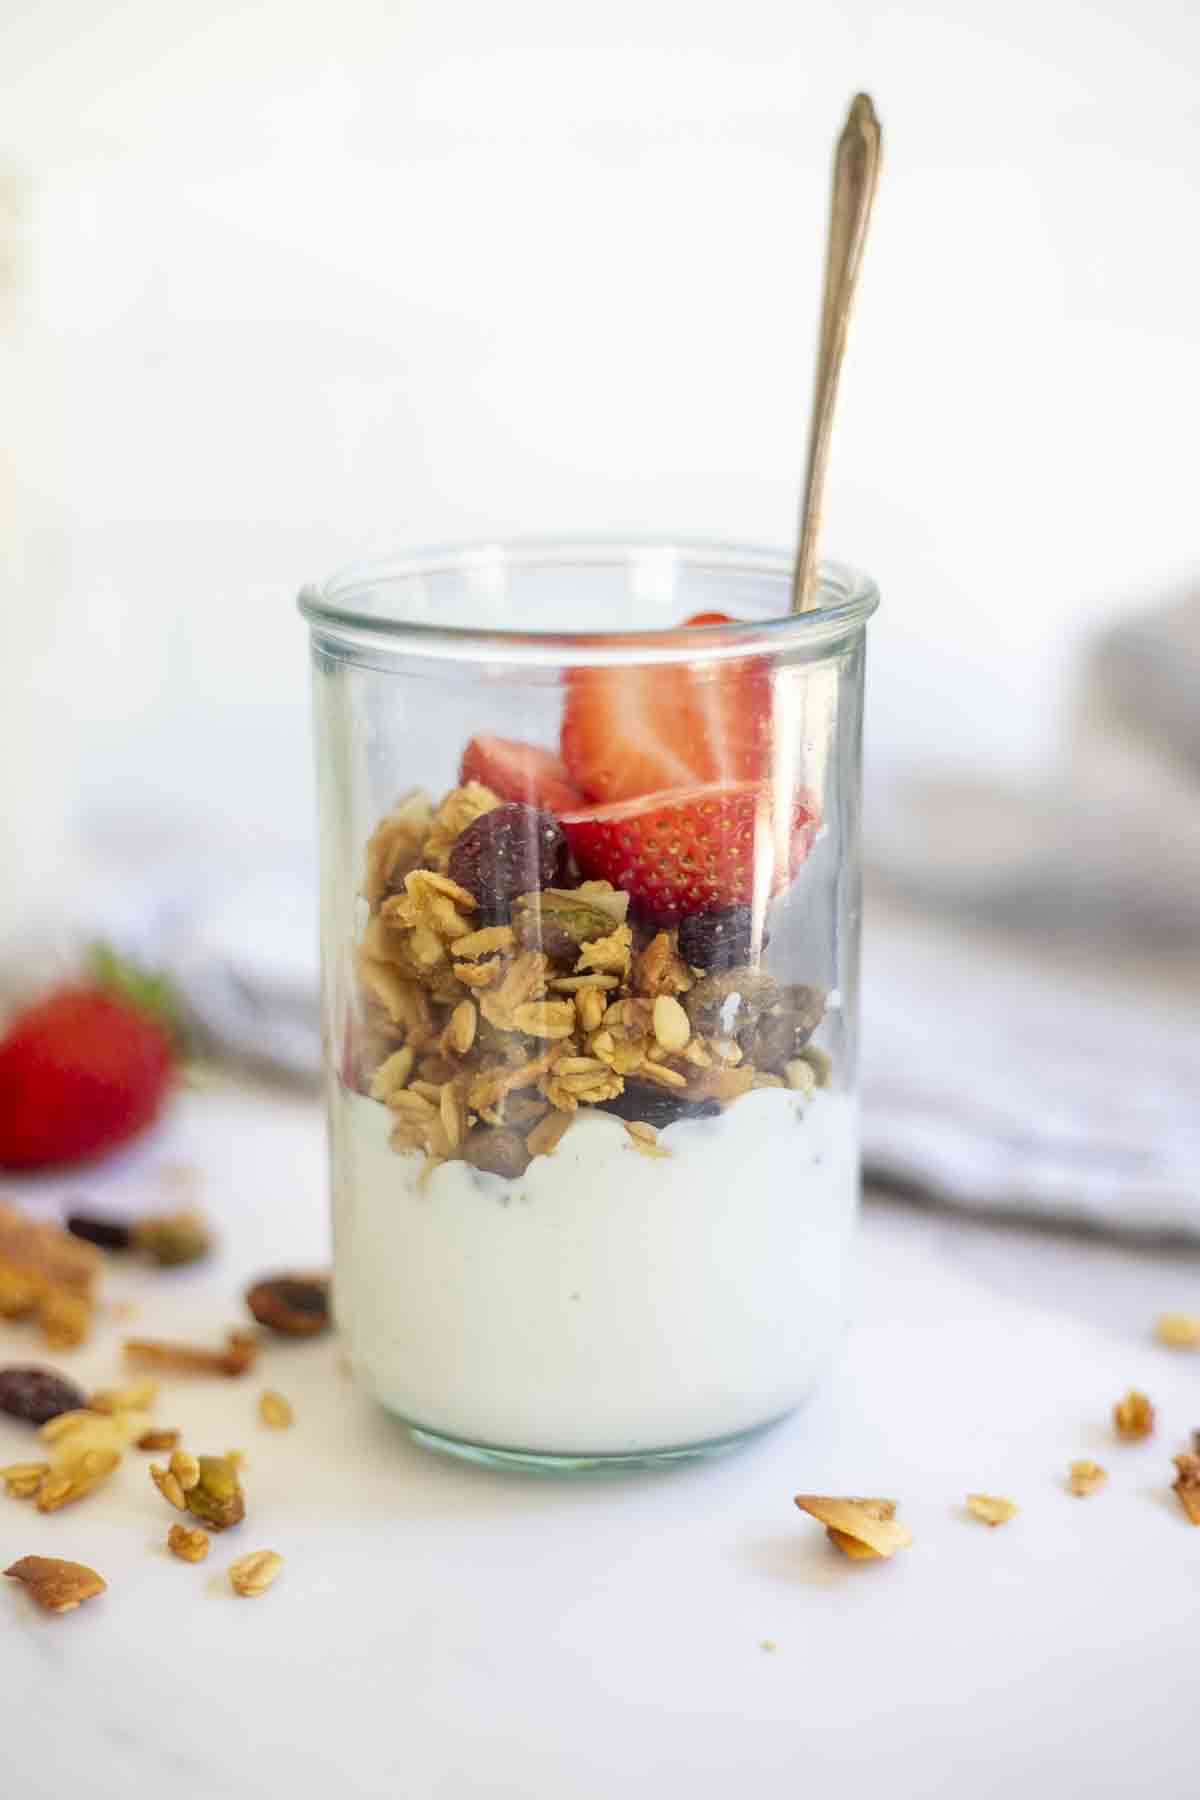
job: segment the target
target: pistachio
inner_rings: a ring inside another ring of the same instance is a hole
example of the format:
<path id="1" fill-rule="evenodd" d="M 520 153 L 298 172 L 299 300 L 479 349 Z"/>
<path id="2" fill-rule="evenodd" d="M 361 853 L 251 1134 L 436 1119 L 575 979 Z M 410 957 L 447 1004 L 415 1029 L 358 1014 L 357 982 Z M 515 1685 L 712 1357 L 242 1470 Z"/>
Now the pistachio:
<path id="1" fill-rule="evenodd" d="M 512 925 L 518 943 L 522 948 L 541 951 L 554 961 L 568 965 L 573 964 L 581 947 L 587 942 L 608 936 L 613 930 L 614 918 L 611 912 L 572 891 L 551 888 L 526 894 L 515 900 L 512 913 Z"/>
<path id="2" fill-rule="evenodd" d="M 202 1521 L 211 1530 L 222 1530 L 239 1523 L 245 1515 L 244 1497 L 235 1467 L 228 1457 L 202 1456 L 198 1460 L 199 1468 L 198 1481 L 183 1496 L 186 1509 Z"/>
<path id="3" fill-rule="evenodd" d="M 134 1225 L 131 1235 L 132 1245 L 152 1262 L 162 1267 L 182 1266 L 201 1260 L 210 1254 L 213 1247 L 212 1234 L 202 1215 L 192 1208 L 173 1212 L 148 1216 Z"/>
<path id="4" fill-rule="evenodd" d="M 759 1067 L 782 1072 L 786 1063 L 799 1057 L 825 1014 L 825 997 L 822 990 L 813 986 L 794 985 L 783 990 L 777 1003 L 764 1012 L 742 1036 L 743 1047 L 749 1059 Z"/>
<path id="5" fill-rule="evenodd" d="M 778 988 L 774 978 L 763 971 L 746 966 L 719 971 L 705 976 L 685 995 L 684 1004 L 694 1031 L 703 1036 L 730 1037 L 753 1029 L 761 1018 L 778 1000 Z"/>

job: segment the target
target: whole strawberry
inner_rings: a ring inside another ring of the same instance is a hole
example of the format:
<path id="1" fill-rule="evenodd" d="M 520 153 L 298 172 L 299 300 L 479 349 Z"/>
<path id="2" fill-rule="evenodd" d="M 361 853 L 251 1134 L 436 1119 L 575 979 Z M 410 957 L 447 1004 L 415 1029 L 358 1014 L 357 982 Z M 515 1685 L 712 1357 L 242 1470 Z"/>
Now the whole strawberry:
<path id="1" fill-rule="evenodd" d="M 125 972 L 104 952 L 96 962 L 98 979 L 60 988 L 14 1017 L 0 1043 L 0 1169 L 32 1169 L 97 1156 L 137 1135 L 155 1119 L 170 1084 L 175 1064 L 172 1030 L 161 1014 L 161 984 Z"/>

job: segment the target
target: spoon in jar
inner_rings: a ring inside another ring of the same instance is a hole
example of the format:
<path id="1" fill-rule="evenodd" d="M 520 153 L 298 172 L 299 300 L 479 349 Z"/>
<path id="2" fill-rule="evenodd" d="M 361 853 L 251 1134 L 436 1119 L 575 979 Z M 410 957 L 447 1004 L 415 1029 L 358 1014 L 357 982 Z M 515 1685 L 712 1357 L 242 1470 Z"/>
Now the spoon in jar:
<path id="1" fill-rule="evenodd" d="M 792 612 L 808 611 L 816 602 L 817 548 L 836 399 L 849 322 L 879 171 L 882 142 L 880 126 L 869 95 L 858 94 L 852 103 L 835 152 L 827 238 L 824 289 L 808 441 L 799 548 L 793 574 Z"/>

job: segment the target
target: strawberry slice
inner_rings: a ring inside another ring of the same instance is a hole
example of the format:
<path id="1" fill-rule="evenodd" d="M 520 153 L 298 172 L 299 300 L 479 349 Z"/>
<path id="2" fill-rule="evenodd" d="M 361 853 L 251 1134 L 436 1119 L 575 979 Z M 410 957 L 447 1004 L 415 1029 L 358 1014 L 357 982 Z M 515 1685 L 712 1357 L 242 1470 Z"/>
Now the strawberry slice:
<path id="1" fill-rule="evenodd" d="M 663 791 L 637 800 L 563 814 L 559 821 L 585 877 L 606 880 L 629 893 L 637 911 L 663 925 L 686 915 L 765 901 L 793 877 L 808 851 L 820 819 L 814 796 L 799 790 L 784 816 L 773 807 L 770 785 L 752 781 Z"/>
<path id="2" fill-rule="evenodd" d="M 465 783 L 474 779 L 488 787 L 503 800 L 521 802 L 555 813 L 578 807 L 583 797 L 572 784 L 563 760 L 552 751 L 527 743 L 490 734 L 479 734 L 470 740 L 463 754 L 460 767 L 460 780 Z"/>
<path id="3" fill-rule="evenodd" d="M 766 779 L 770 772 L 772 688 L 769 670 L 761 658 L 674 667 L 580 668 L 568 674 L 562 737 L 562 755 L 575 785 L 592 801 L 614 802 L 676 788 Z"/>
<path id="4" fill-rule="evenodd" d="M 733 617 L 720 611 L 699 611 L 685 619 L 683 623 L 685 627 L 695 627 L 722 624 L 735 623 Z"/>

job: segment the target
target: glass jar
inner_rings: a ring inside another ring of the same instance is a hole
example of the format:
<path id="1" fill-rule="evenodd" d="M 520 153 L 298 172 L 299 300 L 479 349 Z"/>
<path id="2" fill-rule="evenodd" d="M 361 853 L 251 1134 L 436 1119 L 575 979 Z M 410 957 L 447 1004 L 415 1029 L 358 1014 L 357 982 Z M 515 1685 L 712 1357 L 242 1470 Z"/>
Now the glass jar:
<path id="1" fill-rule="evenodd" d="M 842 1336 L 859 1185 L 855 1083 L 861 718 L 865 624 L 879 598 L 868 578 L 827 564 L 814 611 L 789 614 L 789 559 L 759 550 L 689 543 L 568 541 L 449 547 L 349 570 L 300 596 L 311 629 L 321 828 L 323 997 L 334 1222 L 335 1310 L 358 1379 L 424 1442 L 490 1463 L 566 1468 L 653 1463 L 716 1453 L 779 1420 L 807 1396 Z"/>

